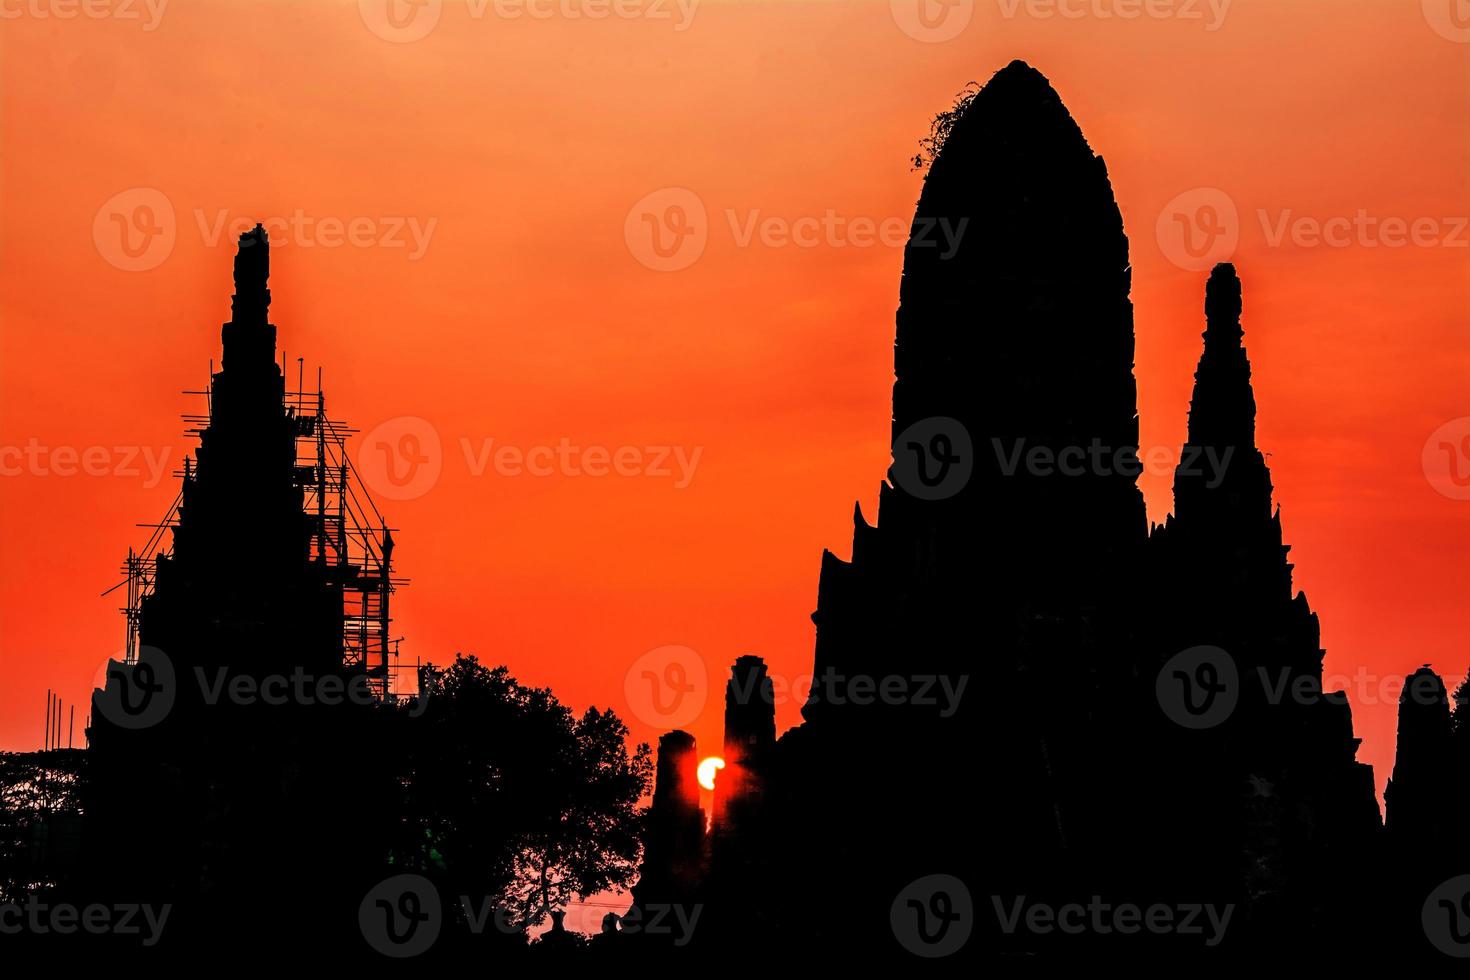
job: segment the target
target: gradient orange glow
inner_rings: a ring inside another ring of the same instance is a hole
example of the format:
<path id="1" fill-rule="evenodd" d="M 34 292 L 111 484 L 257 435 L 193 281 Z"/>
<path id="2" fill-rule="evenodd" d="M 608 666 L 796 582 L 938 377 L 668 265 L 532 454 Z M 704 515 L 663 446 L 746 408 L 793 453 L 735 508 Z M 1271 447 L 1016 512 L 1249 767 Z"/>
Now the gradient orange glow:
<path id="1" fill-rule="evenodd" d="M 427 37 L 396 44 L 367 29 L 357 2 L 169 3 L 152 31 L 134 20 L 5 16 L 0 37 L 0 446 L 37 449 L 0 481 L 0 748 L 39 745 L 47 687 L 84 706 L 98 666 L 123 643 L 116 596 L 99 597 L 176 493 L 172 473 L 192 447 L 182 432 L 228 316 L 233 222 L 273 219 L 273 314 L 289 362 L 324 368 L 329 410 L 379 437 L 362 458 L 410 435 L 438 472 L 406 500 L 378 499 L 398 531 L 400 571 L 413 580 L 396 605 L 406 661 L 473 652 L 574 705 L 612 705 L 644 741 L 676 723 L 718 747 L 724 674 L 737 655 L 757 652 L 772 666 L 781 729 L 798 722 L 821 548 L 848 552 L 853 500 L 871 517 L 887 459 L 892 340 L 902 249 L 860 239 L 855 222 L 907 221 L 922 179 L 908 165 L 933 113 L 1017 56 L 1046 72 L 1109 167 L 1132 245 L 1143 452 L 1169 462 L 1182 441 L 1201 329 L 1204 275 L 1172 263 L 1156 233 L 1167 204 L 1198 188 L 1220 189 L 1239 210 L 1237 249 L 1260 421 L 1299 583 L 1322 616 L 1328 673 L 1349 689 L 1362 752 L 1383 785 L 1392 764 L 1396 677 L 1430 662 L 1453 683 L 1470 667 L 1470 504 L 1437 491 L 1421 462 L 1434 430 L 1470 414 L 1469 234 L 1456 220 L 1470 214 L 1470 45 L 1443 36 L 1415 1 L 1234 0 L 1221 21 L 1146 16 L 1042 15 L 1034 5 L 978 0 L 958 37 L 931 43 L 904 34 L 887 2 L 703 2 L 682 29 L 674 18 L 504 17 L 448 2 Z M 647 268 L 624 239 L 634 203 L 670 187 L 691 192 L 709 215 L 704 253 L 678 272 Z M 114 196 L 140 187 L 161 194 L 173 211 L 174 248 L 157 267 L 137 272 L 93 238 L 99 214 Z M 1356 218 L 1436 221 L 1438 243 L 1312 245 L 1300 221 Z M 1154 465 L 1142 480 L 1152 520 L 1170 509 L 1169 466 Z M 682 691 L 674 708 L 633 697 L 646 673 Z M 779 242 L 798 219 L 843 225 L 810 245 Z M 623 475 L 588 473 L 625 448 Z M 538 467 L 567 445 L 580 462 Z M 662 447 L 673 475 L 647 472 Z M 971 696 L 991 697 L 979 662 Z"/>

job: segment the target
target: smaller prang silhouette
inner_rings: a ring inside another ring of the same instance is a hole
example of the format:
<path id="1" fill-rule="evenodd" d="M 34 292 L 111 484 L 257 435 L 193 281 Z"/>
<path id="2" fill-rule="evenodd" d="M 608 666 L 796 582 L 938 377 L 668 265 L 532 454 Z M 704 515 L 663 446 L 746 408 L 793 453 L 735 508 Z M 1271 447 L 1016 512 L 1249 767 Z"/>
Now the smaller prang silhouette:
<path id="1" fill-rule="evenodd" d="M 386 669 L 385 632 L 393 540 L 386 528 L 376 529 L 368 562 L 348 546 L 347 471 L 325 455 L 331 433 L 320 393 L 288 392 L 269 315 L 269 241 L 260 225 L 239 237 L 230 320 L 222 327 L 223 360 L 209 383 L 209 412 L 193 461 L 186 461 L 170 548 L 129 566 L 137 605 L 129 611 L 134 649 L 108 667 L 106 683 L 93 697 L 87 869 L 95 894 L 170 903 L 176 909 L 172 931 L 208 944 L 210 935 L 231 935 L 235 923 L 280 903 L 283 881 L 310 902 L 348 904 L 374 868 L 362 858 L 381 847 L 375 812 L 390 791 L 362 723 L 373 691 L 382 692 Z M 335 697 L 267 699 L 272 679 L 336 680 Z M 313 916 L 286 916 L 272 928 L 274 938 L 314 935 L 322 926 Z M 321 447 L 320 457 L 303 466 L 297 452 L 301 442 Z M 377 638 L 377 650 L 351 649 L 353 634 Z M 333 489 L 341 499 L 327 507 Z"/>

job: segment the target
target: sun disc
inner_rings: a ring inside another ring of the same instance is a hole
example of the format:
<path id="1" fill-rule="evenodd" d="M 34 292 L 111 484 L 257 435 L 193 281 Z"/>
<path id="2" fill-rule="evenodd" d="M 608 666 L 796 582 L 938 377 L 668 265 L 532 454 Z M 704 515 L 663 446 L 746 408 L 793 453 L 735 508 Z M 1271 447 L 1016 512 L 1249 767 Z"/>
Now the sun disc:
<path id="1" fill-rule="evenodd" d="M 717 772 L 725 767 L 725 761 L 718 757 L 707 757 L 699 763 L 697 769 L 697 780 L 702 788 L 712 791 L 715 787 L 715 780 Z"/>

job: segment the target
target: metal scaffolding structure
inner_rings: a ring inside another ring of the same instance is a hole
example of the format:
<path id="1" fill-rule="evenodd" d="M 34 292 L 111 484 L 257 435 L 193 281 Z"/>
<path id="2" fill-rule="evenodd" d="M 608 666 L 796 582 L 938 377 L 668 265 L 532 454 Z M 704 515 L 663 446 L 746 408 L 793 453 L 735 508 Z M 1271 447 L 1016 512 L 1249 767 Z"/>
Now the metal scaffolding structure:
<path id="1" fill-rule="evenodd" d="M 303 512 L 309 527 L 307 557 L 311 568 L 327 585 L 340 588 L 343 597 L 342 660 L 345 669 L 363 672 L 376 698 L 387 700 L 416 692 L 399 690 L 398 639 L 392 637 L 391 595 L 408 580 L 392 575 L 393 534 L 347 455 L 346 439 L 358 431 L 327 415 L 319 375 L 317 391 L 285 391 L 284 406 L 296 447 L 293 483 L 303 492 Z M 158 559 L 171 554 L 165 532 L 177 526 L 184 493 L 182 487 L 160 522 L 142 525 L 152 531 L 142 550 L 130 550 L 123 569 L 125 579 L 107 593 L 126 585 L 126 604 L 121 610 L 126 618 L 125 662 L 138 660 L 143 601 L 156 587 Z M 210 423 L 210 415 L 184 415 L 189 434 L 198 436 Z M 198 477 L 189 457 L 176 475 L 186 484 Z M 212 403 L 211 390 L 184 394 L 201 395 Z"/>

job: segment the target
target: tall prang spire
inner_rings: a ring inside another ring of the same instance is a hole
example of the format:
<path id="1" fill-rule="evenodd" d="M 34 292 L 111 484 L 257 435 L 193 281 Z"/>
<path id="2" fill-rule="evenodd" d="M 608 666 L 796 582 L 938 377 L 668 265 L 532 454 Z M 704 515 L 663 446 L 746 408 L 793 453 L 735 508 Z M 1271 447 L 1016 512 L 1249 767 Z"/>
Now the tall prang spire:
<path id="1" fill-rule="evenodd" d="M 812 691 L 802 712 L 808 726 L 790 750 L 806 760 L 797 778 L 778 776 L 765 801 L 821 841 L 783 859 L 811 867 L 834 893 L 869 894 L 873 870 L 812 857 L 869 853 L 875 841 L 902 840 L 907 853 L 886 868 L 882 906 L 923 868 L 944 866 L 1001 888 L 1070 873 L 1079 856 L 1116 852 L 1123 812 L 1113 807 L 1108 754 L 1118 751 L 1141 614 L 1135 589 L 1148 537 L 1138 478 L 1138 423 L 1128 239 L 1106 167 L 1043 73 L 1016 60 L 935 118 L 929 144 L 931 161 L 905 248 L 894 344 L 893 459 L 872 526 L 855 512 L 851 562 L 824 554 L 818 590 Z M 928 698 L 856 695 L 876 678 L 965 677 L 984 663 L 983 690 L 939 711 Z M 950 775 L 983 745 L 1004 745 L 985 774 L 1004 802 L 975 810 Z M 1039 692 L 1065 690 L 1083 710 L 1048 710 Z M 886 773 L 883 791 L 872 790 L 872 772 Z M 838 934 L 866 931 L 848 920 Z"/>
<path id="2" fill-rule="evenodd" d="M 1189 828 L 1198 838 L 1238 842 L 1244 856 L 1229 858 L 1249 870 L 1249 894 L 1291 896 L 1281 908 L 1251 899 L 1261 923 L 1302 914 L 1303 908 L 1336 908 L 1335 916 L 1349 915 L 1354 887 L 1340 872 L 1373 841 L 1379 827 L 1371 767 L 1357 762 L 1350 704 L 1343 692 L 1324 689 L 1320 622 L 1302 593 L 1295 593 L 1279 510 L 1273 510 L 1271 475 L 1255 437 L 1256 406 L 1241 320 L 1243 287 L 1232 264 L 1215 266 L 1205 289 L 1206 328 L 1191 401 L 1187 439 L 1174 477 L 1175 509 L 1155 541 L 1159 563 L 1153 570 L 1163 611 L 1157 635 L 1166 657 L 1203 646 L 1222 652 L 1235 671 L 1238 698 L 1228 717 L 1206 737 L 1220 740 L 1203 752 L 1197 743 L 1181 743 L 1169 766 L 1184 776 L 1160 804 L 1173 810 L 1165 824 Z M 1317 691 L 1313 698 L 1283 696 L 1281 691 Z M 1241 785 L 1255 787 L 1248 796 L 1235 793 Z M 1209 754 L 1214 761 L 1189 774 Z"/>
<path id="3" fill-rule="evenodd" d="M 1258 457 L 1255 444 L 1255 424 L 1256 408 L 1251 381 L 1251 368 L 1243 343 L 1242 314 L 1242 287 L 1233 265 L 1224 262 L 1214 268 L 1206 287 L 1204 349 L 1197 368 L 1189 418 L 1189 445 L 1200 451 L 1210 448 Z M 1263 457 L 1258 464 L 1264 468 Z M 1269 496 L 1265 503 L 1269 509 Z"/>
<path id="4" fill-rule="evenodd" d="M 1016 60 L 936 119 L 933 154 L 905 250 L 896 326 L 892 424 L 896 461 L 916 445 L 943 448 L 922 435 L 938 428 L 950 445 L 970 444 L 974 471 L 942 499 L 879 501 L 879 524 L 913 537 L 941 540 L 934 573 L 945 576 L 966 567 L 980 548 L 1014 570 L 1014 581 L 1042 591 L 1098 596 L 1099 583 L 1116 579 L 1146 538 L 1147 526 L 1136 461 L 1138 434 L 1130 264 L 1122 217 L 1105 167 L 1045 75 Z M 1033 460 L 1085 458 L 1107 465 L 1032 466 Z M 899 475 L 892 477 L 899 490 L 911 491 Z"/>
<path id="5" fill-rule="evenodd" d="M 275 326 L 269 322 L 270 291 L 268 287 L 269 269 L 269 241 L 263 225 L 257 224 L 254 228 L 240 235 L 233 271 L 235 289 L 231 302 L 231 319 L 222 329 L 223 365 L 227 368 L 254 368 L 275 362 Z"/>
<path id="6" fill-rule="evenodd" d="M 235 293 L 232 297 L 232 321 L 236 323 L 265 323 L 270 299 L 270 292 L 268 288 L 269 266 L 269 241 L 263 225 L 257 224 L 254 228 L 240 235 L 233 273 Z"/>
<path id="7" fill-rule="evenodd" d="M 1222 263 L 1215 267 L 1207 284 L 1205 307 L 1207 326 L 1204 336 L 1205 347 L 1196 376 L 1195 401 L 1190 419 L 1190 439 L 1197 444 L 1211 444 L 1254 448 L 1256 407 L 1251 382 L 1251 368 L 1243 344 L 1241 283 L 1232 264 Z"/>
<path id="8" fill-rule="evenodd" d="M 1241 280 L 1230 263 L 1216 265 L 1205 288 L 1205 321 L 1204 342 L 1189 408 L 1189 435 L 1175 471 L 1175 512 L 1169 524 L 1202 555 L 1211 554 L 1217 562 L 1232 554 L 1233 582 L 1252 582 L 1279 602 L 1291 598 L 1291 569 L 1282 540 L 1281 514 L 1272 512 L 1272 476 L 1265 457 L 1255 445 L 1255 395 L 1251 387 L 1251 362 L 1246 355 L 1241 321 Z"/>

